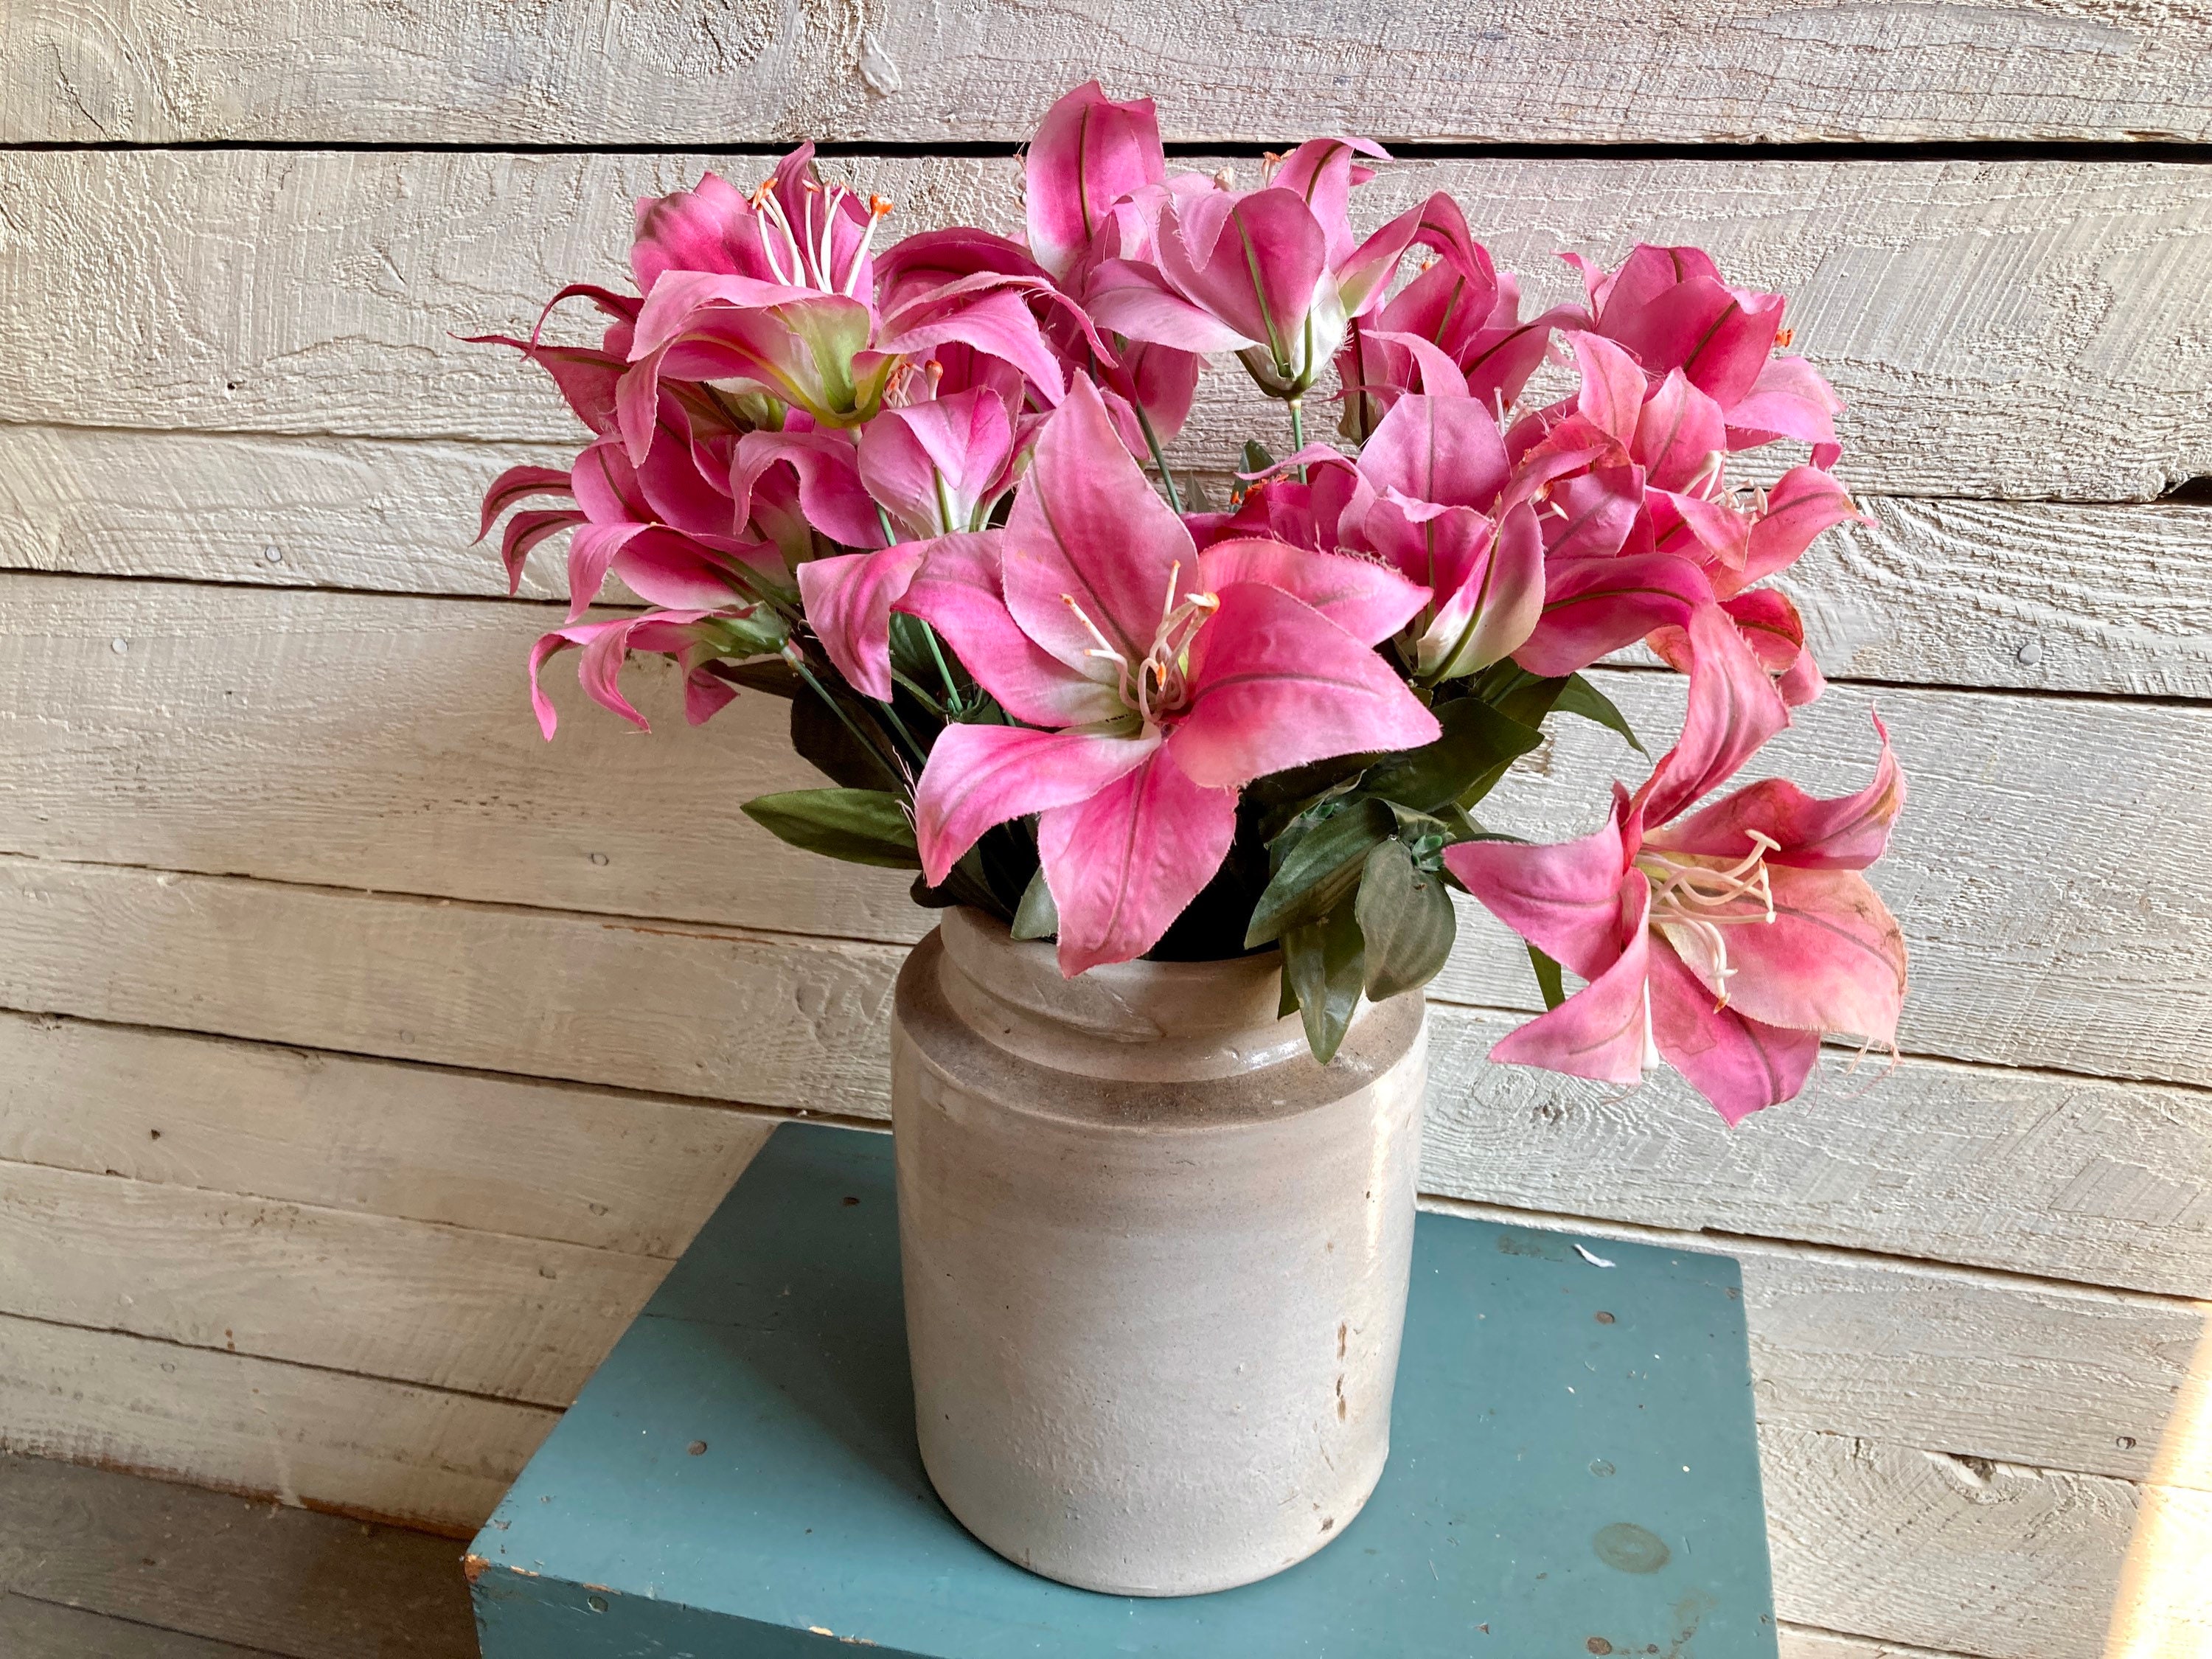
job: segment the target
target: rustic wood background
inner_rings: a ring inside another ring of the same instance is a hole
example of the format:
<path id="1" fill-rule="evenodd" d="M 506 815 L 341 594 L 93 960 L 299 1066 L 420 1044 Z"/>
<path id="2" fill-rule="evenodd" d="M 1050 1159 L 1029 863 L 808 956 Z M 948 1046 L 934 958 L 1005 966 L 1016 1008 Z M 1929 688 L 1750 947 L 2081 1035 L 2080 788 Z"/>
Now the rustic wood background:
<path id="1" fill-rule="evenodd" d="M 1828 1070 L 1814 1097 L 1729 1131 L 1674 1088 L 1631 1097 L 1484 1065 L 1483 1052 L 1534 994 L 1516 947 L 1479 915 L 1437 993 L 1428 1188 L 1440 1202 L 1731 1251 L 1744 1261 L 1787 1659 L 2199 1655 L 2212 1627 L 2189 1547 L 2212 1537 L 2212 15 L 2198 0 L 1838 4 L 1772 0 L 1194 3 L 884 0 L 8 0 L 0 9 L 0 1444 L 462 1532 L 481 1517 L 780 1114 L 884 1116 L 884 1016 L 902 948 L 926 927 L 896 878 L 788 853 L 736 815 L 737 799 L 802 781 L 765 699 L 686 730 L 665 684 L 643 687 L 663 729 L 636 738 L 550 675 L 568 722 L 544 745 L 523 702 L 523 649 L 550 617 L 544 583 L 510 600 L 471 528 L 483 483 L 574 436 L 544 380 L 453 335 L 524 328 L 561 281 L 619 277 L 631 198 L 720 167 L 747 180 L 798 136 L 843 141 L 831 167 L 900 199 L 900 225 L 1019 222 L 1012 149 L 1059 89 L 1091 75 L 1159 98 L 1170 137 L 1231 155 L 1346 126 L 1407 145 L 1364 212 L 1449 185 L 1501 261 L 1564 293 L 1551 251 L 1693 239 L 1740 279 L 1790 290 L 1798 342 L 1849 398 L 1847 473 L 1879 526 L 1832 536 L 1790 578 L 1836 690 L 1774 748 L 1813 787 L 1863 779 L 1879 707 L 1916 792 L 1881 883 L 1916 954 L 1902 1063 Z M 1586 827 L 1629 756 L 1596 729 L 1568 731 L 1513 780 L 1512 822 L 1548 834 Z M 1625 663 L 1606 689 L 1657 731 L 1680 685 Z M 1217 394 L 1181 447 L 1194 466 L 1222 465 L 1235 415 Z"/>

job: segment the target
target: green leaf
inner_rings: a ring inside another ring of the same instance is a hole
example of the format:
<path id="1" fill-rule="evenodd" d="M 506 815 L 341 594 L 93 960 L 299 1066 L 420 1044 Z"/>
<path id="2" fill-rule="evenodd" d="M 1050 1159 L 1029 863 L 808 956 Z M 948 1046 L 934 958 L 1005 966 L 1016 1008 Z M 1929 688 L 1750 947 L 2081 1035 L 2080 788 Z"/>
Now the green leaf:
<path id="1" fill-rule="evenodd" d="M 1455 915 L 1443 878 L 1419 868 L 1404 843 L 1393 838 L 1375 848 L 1365 860 L 1354 910 L 1364 943 L 1364 989 L 1369 999 L 1377 1002 L 1428 982 L 1443 966 L 1455 938 Z"/>
<path id="2" fill-rule="evenodd" d="M 1242 809 L 1255 821 L 1261 841 L 1273 842 L 1298 816 L 1322 800 L 1344 793 L 1358 782 L 1361 772 L 1385 757 L 1376 753 L 1357 753 L 1329 758 L 1265 776 L 1244 787 L 1240 797 Z"/>
<path id="3" fill-rule="evenodd" d="M 851 862 L 890 868 L 920 868 L 915 834 L 899 797 L 883 792 L 849 787 L 786 792 L 757 798 L 743 805 L 744 813 L 783 841 L 803 848 Z"/>
<path id="4" fill-rule="evenodd" d="M 1249 473 L 1258 473 L 1272 470 L 1276 465 L 1275 459 L 1267 448 L 1258 441 L 1249 439 L 1243 442 L 1242 454 L 1243 462 L 1243 471 Z"/>
<path id="5" fill-rule="evenodd" d="M 1555 712 L 1572 714 L 1613 730 L 1639 754 L 1648 753 L 1618 706 L 1579 673 L 1569 677 L 1554 705 Z"/>
<path id="6" fill-rule="evenodd" d="M 1488 669 L 1475 683 L 1479 696 L 1499 712 L 1527 726 L 1539 726 L 1552 711 L 1566 684 L 1566 677 L 1547 678 L 1533 675 L 1508 659 Z"/>
<path id="7" fill-rule="evenodd" d="M 1285 836 L 1297 833 L 1255 905 L 1245 936 L 1245 947 L 1253 948 L 1283 937 L 1288 929 L 1321 920 L 1352 893 L 1365 857 L 1378 842 L 1395 833 L 1395 818 L 1382 801 L 1362 799 L 1347 809 L 1309 828 L 1297 823 Z"/>
<path id="8" fill-rule="evenodd" d="M 1059 930 L 1056 905 L 1040 866 L 1024 892 L 1011 924 L 1012 937 L 1018 940 L 1031 940 L 1054 938 Z"/>
<path id="9" fill-rule="evenodd" d="M 1369 769 L 1361 784 L 1364 791 L 1418 811 L 1433 812 L 1454 802 L 1466 807 L 1482 797 L 1516 758 L 1535 748 L 1542 741 L 1540 729 L 1505 714 L 1478 697 L 1463 697 L 1437 705 L 1434 711 L 1444 734 L 1435 743 L 1387 758 Z"/>
<path id="10" fill-rule="evenodd" d="M 1561 965 L 1533 944 L 1528 944 L 1527 950 L 1547 1011 L 1558 1007 L 1565 999 Z"/>
<path id="11" fill-rule="evenodd" d="M 1285 979 L 1296 994 L 1312 1054 L 1325 1065 L 1335 1056 L 1358 1006 L 1364 983 L 1363 939 L 1352 904 L 1346 904 L 1324 919 L 1292 928 L 1282 936 Z"/>

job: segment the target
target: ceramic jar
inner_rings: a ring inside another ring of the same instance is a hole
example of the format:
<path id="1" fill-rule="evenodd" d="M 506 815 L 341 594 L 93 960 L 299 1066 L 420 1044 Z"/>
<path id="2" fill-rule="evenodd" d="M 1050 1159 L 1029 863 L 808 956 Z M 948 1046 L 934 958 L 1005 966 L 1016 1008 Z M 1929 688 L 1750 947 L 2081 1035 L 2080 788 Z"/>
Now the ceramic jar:
<path id="1" fill-rule="evenodd" d="M 893 1079 L 899 1223 L 921 1454 L 939 1495 L 975 1537 L 1042 1575 L 1110 1594 L 1174 1595 L 1225 1589 L 1281 1571 L 1339 1536 L 1366 1500 L 1383 1468 L 1408 1278 L 1425 1060 L 1425 1008 L 1417 994 L 1363 1008 L 1331 1066 L 1312 1060 L 1297 1018 L 1279 1018 L 1276 955 L 1208 963 L 1127 963 L 1063 980 L 1049 945 L 1018 942 L 981 912 L 953 909 L 911 955 L 896 987 Z"/>

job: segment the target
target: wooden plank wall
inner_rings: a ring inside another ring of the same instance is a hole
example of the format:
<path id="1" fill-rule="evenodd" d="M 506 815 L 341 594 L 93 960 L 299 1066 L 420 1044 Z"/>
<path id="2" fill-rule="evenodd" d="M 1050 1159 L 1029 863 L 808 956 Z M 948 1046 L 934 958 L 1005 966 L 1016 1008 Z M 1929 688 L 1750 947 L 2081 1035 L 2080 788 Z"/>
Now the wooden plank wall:
<path id="1" fill-rule="evenodd" d="M 542 582 L 511 600 L 470 532 L 482 483 L 574 435 L 547 387 L 457 335 L 523 327 L 560 281 L 619 276 L 629 198 L 720 166 L 749 179 L 793 137 L 847 140 L 834 167 L 901 200 L 902 223 L 1019 222 L 1012 144 L 1059 88 L 1091 75 L 1160 96 L 1171 137 L 1234 153 L 1344 126 L 1429 146 L 1371 188 L 1369 214 L 1449 185 L 1501 259 L 1559 293 L 1555 247 L 1617 257 L 1636 236 L 1705 243 L 1739 278 L 1790 289 L 1798 340 L 1849 398 L 1847 475 L 1878 522 L 1832 538 L 1792 578 L 1836 690 L 1775 748 L 1814 787 L 1863 777 L 1879 708 L 1914 779 L 1913 807 L 1881 879 L 1916 953 L 1902 1060 L 1825 1073 L 1814 1097 L 1733 1131 L 1663 1083 L 1631 1098 L 1482 1060 L 1532 989 L 1510 943 L 1479 916 L 1439 984 L 1427 1187 L 1437 1202 L 1733 1251 L 1745 1264 L 1785 1651 L 1795 1659 L 2179 1654 L 2212 1511 L 2212 13 L 2120 3 L 1805 5 L 1167 3 L 402 0 L 369 9 L 325 0 L 15 0 L 0 12 L 0 1445 L 464 1531 L 494 1498 L 780 1114 L 884 1116 L 884 1013 L 901 951 L 924 927 L 893 878 L 788 854 L 730 810 L 736 798 L 799 780 L 772 705 L 743 700 L 710 727 L 634 737 L 562 687 L 562 738 L 543 745 L 522 702 L 522 648 L 550 616 Z M 1516 775 L 1505 817 L 1546 835 L 1589 824 L 1623 754 L 1596 730 L 1568 732 Z M 1680 686 L 1627 663 L 1607 688 L 1656 730 Z M 1218 469 L 1234 429 L 1229 398 L 1210 394 L 1182 453 Z"/>

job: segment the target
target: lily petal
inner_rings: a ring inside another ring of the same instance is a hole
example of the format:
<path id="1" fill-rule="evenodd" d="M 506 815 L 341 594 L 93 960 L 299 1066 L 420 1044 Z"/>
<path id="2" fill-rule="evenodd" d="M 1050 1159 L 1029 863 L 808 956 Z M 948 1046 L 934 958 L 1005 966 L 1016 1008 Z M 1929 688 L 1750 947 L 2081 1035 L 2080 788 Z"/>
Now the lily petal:
<path id="1" fill-rule="evenodd" d="M 891 606 L 904 594 L 924 559 L 921 544 L 906 544 L 876 551 L 818 559 L 799 566 L 797 574 L 807 619 L 835 665 L 850 684 L 871 698 L 888 702 L 894 693 L 888 652 Z"/>
<path id="2" fill-rule="evenodd" d="M 1595 979 L 1618 962 L 1627 944 L 1621 896 L 1626 878 L 1648 889 L 1648 881 L 1630 868 L 1624 832 L 1625 793 L 1616 788 L 1615 811 L 1599 831 L 1571 842 L 1548 845 L 1495 840 L 1469 841 L 1444 848 L 1443 861 L 1471 894 L 1510 929 L 1585 979 Z"/>
<path id="3" fill-rule="evenodd" d="M 939 634 L 980 684 L 1014 718 L 1035 725 L 1055 727 L 1084 725 L 1112 719 L 1123 712 L 1114 689 L 1066 666 L 1039 647 L 1023 631 L 1006 606 L 1001 582 L 1002 531 L 947 536 L 921 544 L 926 554 L 921 570 L 894 608 L 922 618 Z"/>
<path id="4" fill-rule="evenodd" d="M 1631 1085 L 1640 1082 L 1650 1047 L 1646 979 L 1650 937 L 1644 921 L 1650 890 L 1641 875 L 1632 872 L 1620 879 L 1610 900 L 1614 927 L 1625 933 L 1626 945 L 1615 961 L 1557 1007 L 1520 1027 L 1492 1048 L 1492 1061 L 1528 1065 L 1602 1081 Z"/>
<path id="5" fill-rule="evenodd" d="M 1789 724 L 1789 713 L 1768 676 L 1730 617 L 1715 605 L 1698 607 L 1687 622 L 1691 657 L 1688 707 L 1680 738 L 1660 761 L 1638 797 L 1648 823 L 1662 824 L 1726 781 L 1766 739 Z"/>
<path id="6" fill-rule="evenodd" d="M 926 878 L 933 884 L 942 884 L 955 864 L 986 830 L 1009 819 L 1085 802 L 1147 760 L 1160 747 L 1158 738 L 1127 738 L 1029 730 L 1005 726 L 954 724 L 938 735 L 918 785 L 915 798 L 915 830 Z"/>
<path id="7" fill-rule="evenodd" d="M 1278 587 L 1243 581 L 1218 590 L 1218 609 L 1199 631 L 1190 647 L 1190 702 L 1168 739 L 1182 769 L 1202 787 L 1228 787 L 1305 763 L 1347 753 L 1416 748 L 1437 738 L 1442 728 L 1389 664 L 1356 637 Z"/>
<path id="8" fill-rule="evenodd" d="M 1646 844 L 1665 850 L 1710 857 L 1738 859 L 1755 845 L 1749 832 L 1755 831 L 1778 844 L 1765 858 L 1769 866 L 1862 871 L 1881 856 L 1907 798 L 1906 783 L 1879 717 L 1874 721 L 1881 745 L 1873 779 L 1863 789 L 1839 798 L 1815 799 L 1786 779 L 1765 779 L 1735 792 L 1686 818 L 1650 832 Z"/>
<path id="9" fill-rule="evenodd" d="M 1043 811 L 1037 824 L 1041 862 L 1059 915 L 1059 965 L 1070 978 L 1092 966 L 1132 959 L 1151 948 L 1218 869 L 1235 836 L 1237 797 L 1234 789 L 1201 787 L 1182 771 L 1170 745 L 1153 749 L 1138 765 L 1085 801 Z"/>
<path id="10" fill-rule="evenodd" d="M 1391 636 L 1423 608 L 1428 592 L 1376 562 L 1330 553 L 1310 551 L 1277 540 L 1249 538 L 1218 542 L 1199 555 L 1196 589 L 1215 592 L 1240 582 L 1258 582 L 1288 593 L 1339 626 L 1361 643 L 1370 646 Z"/>
<path id="11" fill-rule="evenodd" d="M 1649 975 L 1652 1034 L 1661 1056 L 1685 1077 L 1732 1126 L 1755 1110 L 1790 1099 L 1802 1089 L 1816 1060 L 1820 1042 L 1819 1032 L 1766 1024 L 1733 1007 L 1717 1007 L 1711 992 L 1695 977 L 1662 940 L 1650 946 Z"/>

